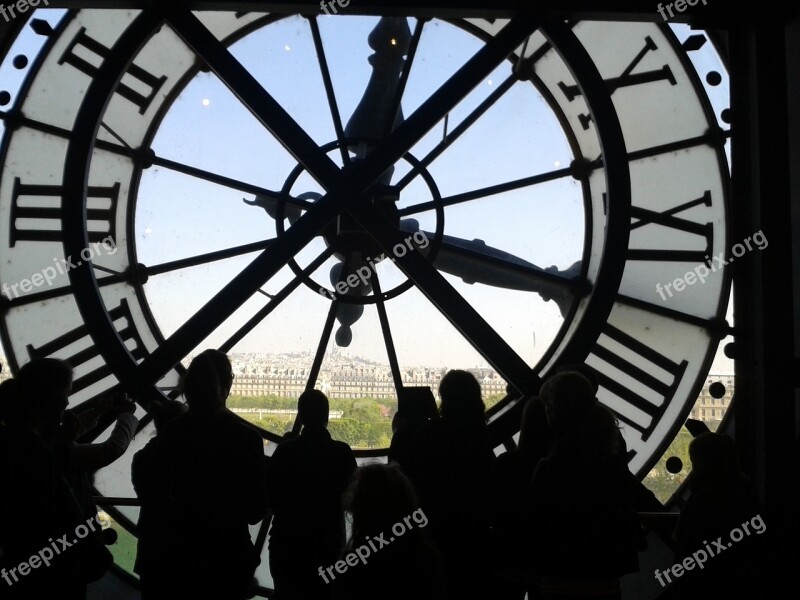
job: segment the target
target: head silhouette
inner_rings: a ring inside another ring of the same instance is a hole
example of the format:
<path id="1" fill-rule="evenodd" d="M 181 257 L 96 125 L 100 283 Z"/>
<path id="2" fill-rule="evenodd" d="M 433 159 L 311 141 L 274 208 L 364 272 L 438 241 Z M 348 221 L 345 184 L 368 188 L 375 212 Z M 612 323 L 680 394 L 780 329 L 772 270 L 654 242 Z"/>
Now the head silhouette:
<path id="1" fill-rule="evenodd" d="M 442 418 L 452 422 L 471 423 L 485 423 L 485 405 L 482 400 L 480 384 L 472 373 L 462 370 L 451 370 L 442 378 L 439 388 L 439 392 L 441 399 L 440 414 Z"/>
<path id="2" fill-rule="evenodd" d="M 345 510 L 351 512 L 353 517 L 352 528 L 352 540 L 356 542 L 390 530 L 393 525 L 412 515 L 415 520 L 425 518 L 410 480 L 395 465 L 375 464 L 368 464 L 357 469 L 343 498 Z M 418 525 L 425 526 L 418 521 Z"/>
<path id="3" fill-rule="evenodd" d="M 16 389 L 14 393 L 17 397 L 15 414 L 18 424 L 35 431 L 43 437 L 51 438 L 62 419 L 64 412 L 68 405 L 68 397 L 71 391 L 73 374 L 71 367 L 64 361 L 51 358 L 40 358 L 30 361 L 21 368 L 16 378 Z"/>
<path id="4" fill-rule="evenodd" d="M 596 395 L 599 388 L 599 383 L 596 371 L 584 363 L 572 363 L 570 364 L 562 365 L 555 370 L 555 373 L 576 372 L 585 377 L 591 384 Z"/>
<path id="5" fill-rule="evenodd" d="M 520 434 L 518 448 L 521 453 L 532 458 L 541 457 L 545 454 L 551 437 L 552 431 L 548 423 L 544 407 L 540 399 L 532 398 L 527 403 L 523 411 L 520 429 Z"/>
<path id="6" fill-rule="evenodd" d="M 540 397 L 545 407 L 548 422 L 553 430 L 561 433 L 569 431 L 577 431 L 585 418 L 589 416 L 596 402 L 593 386 L 584 376 L 576 372 L 565 372 L 556 374 L 545 381 L 540 390 Z"/>
<path id="7" fill-rule="evenodd" d="M 620 441 L 618 422 L 614 414 L 605 406 L 596 401 L 592 408 L 580 424 L 579 431 L 582 446 L 587 453 L 597 458 L 602 458 L 620 454 Z"/>
<path id="8" fill-rule="evenodd" d="M 729 436 L 712 432 L 705 432 L 700 434 L 691 441 L 689 447 L 689 454 L 692 465 L 692 475 L 694 480 L 702 482 L 735 482 L 740 476 L 735 445 L 733 441 Z"/>
<path id="9" fill-rule="evenodd" d="M 233 380 L 233 375 L 231 365 L 227 356 L 219 350 L 207 349 L 193 359 L 183 378 L 182 390 L 190 410 L 215 410 L 224 408 Z"/>
<path id="10" fill-rule="evenodd" d="M 329 404 L 328 399 L 323 392 L 315 389 L 303 391 L 298 400 L 298 413 L 297 418 L 304 428 L 314 429 L 327 427 L 329 415 Z"/>

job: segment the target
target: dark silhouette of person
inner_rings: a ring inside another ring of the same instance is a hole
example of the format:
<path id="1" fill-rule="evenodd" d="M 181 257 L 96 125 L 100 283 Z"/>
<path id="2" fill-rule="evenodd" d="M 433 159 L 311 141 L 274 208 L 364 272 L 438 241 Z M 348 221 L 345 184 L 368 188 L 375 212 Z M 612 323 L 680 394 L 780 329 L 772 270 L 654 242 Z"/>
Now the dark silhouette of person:
<path id="1" fill-rule="evenodd" d="M 134 436 L 139 423 L 134 414 L 137 405 L 122 394 L 110 394 L 91 406 L 64 411 L 62 423 L 57 433 L 56 449 L 65 478 L 75 494 L 85 519 L 97 516 L 97 508 L 93 497 L 94 473 L 100 469 L 109 466 L 125 454 Z M 107 415 L 113 415 L 115 423 L 111 433 L 105 441 L 97 443 L 78 443 L 78 438 L 97 427 L 100 419 Z"/>
<path id="2" fill-rule="evenodd" d="M 156 467 L 159 456 L 158 437 L 153 437 L 133 458 L 131 470 L 132 482 L 136 493 L 141 502 L 138 530 L 137 554 L 134 570 L 140 577 L 142 600 L 168 600 L 164 593 L 171 566 L 171 557 L 163 553 L 164 548 L 168 546 L 168 541 L 162 538 L 170 528 L 171 508 L 169 498 L 166 493 L 168 487 L 165 481 L 155 481 L 153 475 L 164 474 Z M 152 414 L 157 436 L 163 433 L 168 424 L 185 414 L 187 410 L 186 405 L 176 400 L 165 400 L 152 406 L 149 411 Z"/>
<path id="3" fill-rule="evenodd" d="M 616 420 L 611 412 L 595 400 L 593 386 L 586 378 L 574 371 L 554 375 L 543 384 L 540 397 L 555 437 L 547 456 L 540 460 L 528 491 L 528 505 L 533 565 L 541 577 L 540 597 L 544 599 L 587 598 L 617 600 L 621 597 L 619 578 L 624 574 L 638 570 L 637 550 L 642 533 L 635 510 L 635 496 L 629 482 L 627 466 L 619 451 L 619 438 Z"/>
<path id="4" fill-rule="evenodd" d="M 683 600 L 707 599 L 713 597 L 759 597 L 757 573 L 762 572 L 759 558 L 765 546 L 762 536 L 766 529 L 757 500 L 748 480 L 739 469 L 735 445 L 730 437 L 722 434 L 707 432 L 696 436 L 688 446 L 692 469 L 689 485 L 691 494 L 682 511 L 676 527 L 676 564 L 691 556 L 695 561 L 703 558 L 699 551 L 707 555 L 703 567 L 685 571 L 679 580 L 675 581 L 679 597 Z M 738 527 L 741 537 L 738 541 L 731 532 Z M 721 538 L 724 552 L 713 542 Z"/>
<path id="5" fill-rule="evenodd" d="M 183 378 L 182 389 L 189 408 L 188 413 L 172 422 L 157 439 L 152 481 L 157 487 L 151 491 L 157 498 L 168 498 L 170 521 L 163 536 L 162 555 L 171 557 L 169 578 L 161 584 L 162 592 L 181 598 L 204 597 L 234 600 L 247 597 L 252 589 L 254 572 L 261 559 L 251 539 L 249 527 L 264 519 L 267 508 L 263 440 L 256 430 L 245 424 L 224 406 L 234 378 L 227 355 L 217 350 L 205 350 L 193 359 Z"/>
<path id="6" fill-rule="evenodd" d="M 527 401 L 522 415 L 518 445 L 516 449 L 500 455 L 495 462 L 492 475 L 492 510 L 493 552 L 496 577 L 493 583 L 493 597 L 499 600 L 522 600 L 530 590 L 534 579 L 530 570 L 529 540 L 525 534 L 529 529 L 527 519 L 526 494 L 539 461 L 547 455 L 553 433 L 548 424 L 544 406 L 537 396 Z"/>
<path id="7" fill-rule="evenodd" d="M 491 562 L 489 557 L 490 537 L 489 511 L 490 499 L 489 484 L 495 456 L 486 431 L 485 408 L 481 395 L 480 385 L 473 374 L 462 370 L 451 370 L 442 379 L 439 390 L 441 400 L 440 417 L 425 424 L 417 437 L 411 469 L 407 473 L 418 491 L 423 508 L 430 521 L 431 534 L 443 558 L 448 598 L 485 597 L 489 594 L 489 576 Z"/>
<path id="8" fill-rule="evenodd" d="M 398 464 L 406 471 L 412 467 L 411 457 L 416 438 L 426 422 L 438 417 L 438 410 L 432 391 L 427 387 L 412 387 L 398 389 L 398 412 L 394 415 L 392 424 L 393 434 L 388 453 L 389 462 Z"/>
<path id="9" fill-rule="evenodd" d="M 87 583 L 100 578 L 112 562 L 111 554 L 91 533 L 101 528 L 97 521 L 84 518 L 75 496 L 64 478 L 54 447 L 72 383 L 72 370 L 65 362 L 55 359 L 44 358 L 31 361 L 21 368 L 17 378 L 3 382 L 0 388 L 0 472 L 3 492 L 0 496 L 0 547 L 4 551 L 0 561 L 0 589 L 4 598 L 16 600 L 37 600 L 56 597 L 71 600 L 85 599 Z"/>
<path id="10" fill-rule="evenodd" d="M 663 505 L 652 491 L 643 484 L 634 474 L 630 472 L 629 483 L 636 496 L 636 505 L 637 511 L 646 512 L 661 512 L 665 510 Z M 566 372 L 575 372 L 585 377 L 591 383 L 596 397 L 600 386 L 596 371 L 584 363 L 571 363 L 557 367 L 554 374 Z M 627 442 L 618 428 L 618 454 L 624 458 L 628 455 Z M 658 521 L 650 526 L 668 538 L 670 532 L 667 521 Z M 643 532 L 640 542 L 640 549 L 646 549 L 646 541 Z"/>
<path id="11" fill-rule="evenodd" d="M 307 390 L 299 396 L 297 420 L 303 425 L 300 434 L 292 439 L 282 442 L 274 452 L 267 469 L 273 518 L 270 533 L 270 564 L 277 600 L 311 600 L 330 597 L 331 589 L 318 574 L 319 567 L 327 567 L 336 561 L 345 541 L 345 532 L 341 497 L 357 465 L 351 448 L 345 443 L 332 440 L 327 428 L 329 405 L 327 397 L 320 390 Z"/>
<path id="12" fill-rule="evenodd" d="M 339 570 L 333 565 L 324 565 L 318 574 L 321 578 L 330 580 L 335 600 L 404 600 L 411 598 L 418 600 L 440 600 L 445 597 L 443 563 L 427 532 L 428 520 L 408 479 L 396 465 L 371 464 L 357 469 L 344 497 L 344 507 L 352 516 L 352 533 L 340 558 L 345 564 L 337 562 Z"/>

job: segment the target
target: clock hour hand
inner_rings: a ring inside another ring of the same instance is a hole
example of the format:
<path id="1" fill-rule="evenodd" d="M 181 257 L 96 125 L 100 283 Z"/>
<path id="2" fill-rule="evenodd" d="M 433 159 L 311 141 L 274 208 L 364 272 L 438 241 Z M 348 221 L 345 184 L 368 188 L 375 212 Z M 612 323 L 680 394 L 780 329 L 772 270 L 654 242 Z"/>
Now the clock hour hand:
<path id="1" fill-rule="evenodd" d="M 499 249 L 486 245 L 482 239 L 468 240 L 452 236 L 444 235 L 432 263 L 438 270 L 459 277 L 468 284 L 478 283 L 515 290 L 536 292 L 546 301 L 553 300 L 558 305 L 562 316 L 566 314 L 576 294 L 580 293 L 577 282 L 581 267 L 581 260 L 562 271 L 553 265 L 545 269 Z M 411 232 L 419 231 L 418 223 L 412 218 L 400 222 L 400 229 Z M 426 256 L 431 253 L 432 245 L 425 248 L 419 247 L 419 251 Z M 435 234 L 423 231 L 427 238 L 433 240 Z"/>
<path id="2" fill-rule="evenodd" d="M 286 199 L 277 194 L 273 195 L 258 194 L 253 200 L 243 199 L 246 204 L 263 208 L 271 218 L 276 219 L 279 217 L 278 212 L 280 203 L 284 202 L 281 218 L 289 220 L 290 225 L 295 223 L 303 213 L 303 209 L 296 204 L 286 202 Z M 314 202 L 323 196 L 316 192 L 304 192 L 296 197 L 297 200 L 301 200 Z"/>

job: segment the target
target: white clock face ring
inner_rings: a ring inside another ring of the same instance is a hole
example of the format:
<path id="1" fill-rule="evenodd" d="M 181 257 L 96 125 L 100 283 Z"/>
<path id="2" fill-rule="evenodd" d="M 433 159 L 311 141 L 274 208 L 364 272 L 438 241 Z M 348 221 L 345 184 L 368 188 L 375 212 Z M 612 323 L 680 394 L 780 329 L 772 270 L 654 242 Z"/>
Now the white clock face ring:
<path id="1" fill-rule="evenodd" d="M 488 48 L 468 71 L 483 67 L 482 75 L 455 77 L 449 87 L 431 86 L 422 101 L 435 97 L 421 110 L 407 108 L 389 143 L 377 142 L 362 161 L 348 141 L 354 167 L 344 176 L 332 137 L 312 138 L 269 96 L 235 87 L 237 68 L 224 48 L 286 21 L 259 15 L 197 13 L 199 25 L 178 12 L 166 16 L 89 10 L 77 12 L 48 34 L 25 93 L 20 93 L 5 116 L 0 211 L 9 224 L 2 237 L 9 259 L 2 280 L 17 280 L 40 269 L 53 256 L 75 256 L 113 231 L 120 252 L 71 269 L 67 285 L 5 301 L 3 342 L 17 365 L 39 354 L 77 360 L 75 404 L 89 399 L 117 384 L 155 399 L 174 387 L 181 367 L 176 364 L 207 337 L 209 328 L 251 297 L 269 277 L 294 259 L 298 269 L 320 266 L 297 256 L 344 212 L 386 252 L 409 236 L 379 210 L 369 210 L 369 189 L 389 166 L 408 174 L 410 160 L 426 161 L 413 143 L 452 110 L 456 97 L 501 65 L 523 85 L 541 95 L 563 130 L 573 165 L 542 177 L 576 180 L 582 204 L 584 234 L 571 262 L 557 265 L 562 275 L 523 269 L 525 276 L 551 282 L 561 277 L 565 293 L 563 319 L 541 355 L 532 360 L 482 306 L 463 294 L 466 288 L 419 252 L 398 260 L 405 283 L 444 313 L 450 322 L 517 391 L 534 391 L 540 376 L 559 364 L 586 360 L 601 380 L 600 399 L 618 413 L 631 453 L 631 469 L 646 472 L 682 422 L 726 327 L 722 318 L 730 284 L 727 272 L 664 301 L 656 294 L 656 284 L 673 280 L 726 248 L 726 177 L 722 137 L 685 55 L 668 30 L 651 24 L 579 22 L 566 31 L 554 23 L 534 33 L 535 23 L 473 20 L 436 26 L 467 32 Z M 144 201 L 140 186 L 153 158 L 163 167 L 164 159 L 150 150 L 160 124 L 172 118 L 181 91 L 195 77 L 197 60 L 204 60 L 291 152 L 293 163 L 278 175 L 286 183 L 295 168 L 303 173 L 286 193 L 297 201 L 301 217 L 281 221 L 282 235 L 250 242 L 261 254 L 208 304 L 173 332 L 164 332 L 150 306 L 146 281 L 159 275 L 152 265 L 141 269 L 134 217 Z M 490 411 L 491 432 L 497 445 L 512 446 L 519 406 L 513 396 Z M 454 228 L 455 195 L 442 193 L 440 209 L 447 217 L 426 227 L 440 247 L 456 253 L 452 238 L 473 239 Z M 126 484 L 116 475 L 99 476 L 99 488 L 109 495 L 127 495 Z M 355 21 L 330 18 L 322 33 L 345 35 Z M 45 230 L 41 224 L 54 208 L 63 209 L 63 228 Z M 535 223 L 541 216 L 533 210 L 505 214 L 507 222 Z M 319 200 L 302 202 L 301 193 L 312 190 L 303 179 L 317 180 Z M 501 281 L 520 266 L 507 262 L 494 276 Z M 433 186 L 443 181 L 434 161 L 427 166 Z M 399 219 L 417 218 L 402 196 Z M 497 264 L 497 257 L 477 256 L 471 246 L 469 260 Z M 475 162 L 465 170 L 480 171 L 481 147 L 475 147 Z M 542 263 L 535 255 L 511 252 L 524 261 Z M 391 317 L 392 304 L 407 293 L 383 299 Z M 279 442 L 281 432 L 264 432 L 266 438 Z M 332 307 L 323 321 L 334 323 L 337 315 Z M 567 279 L 563 274 L 574 262 L 579 266 Z M 59 89 L 60 103 L 52 101 L 53 89 Z M 433 192 L 415 202 L 432 202 Z M 31 169 L 31 155 L 41 157 Z"/>

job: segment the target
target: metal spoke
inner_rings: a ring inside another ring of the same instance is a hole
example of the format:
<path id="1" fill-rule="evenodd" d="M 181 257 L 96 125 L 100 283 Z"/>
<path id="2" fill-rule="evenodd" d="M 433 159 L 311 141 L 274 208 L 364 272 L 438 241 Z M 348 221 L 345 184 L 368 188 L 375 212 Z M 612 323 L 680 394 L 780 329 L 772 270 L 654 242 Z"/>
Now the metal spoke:
<path id="1" fill-rule="evenodd" d="M 344 128 L 342 122 L 341 117 L 332 82 L 328 64 L 324 49 L 316 16 L 312 16 L 309 20 L 309 22 L 324 85 L 338 142 L 344 165 L 349 165 L 351 160 L 345 140 Z"/>
<path id="2" fill-rule="evenodd" d="M 280 291 L 272 297 L 271 301 L 263 308 L 256 313 L 253 317 L 222 345 L 220 346 L 220 350 L 227 353 L 257 326 L 294 291 L 303 283 L 303 277 L 298 275 Z M 333 255 L 333 250 L 328 248 L 306 267 L 302 272 L 303 276 L 310 276 L 315 271 L 329 258 Z"/>
<path id="3" fill-rule="evenodd" d="M 326 190 L 330 190 L 338 180 L 339 169 L 287 112 L 263 87 L 252 75 L 202 23 L 191 11 L 170 4 L 163 7 L 167 22 L 192 50 L 196 53 L 243 104 L 307 170 Z"/>
<path id="4" fill-rule="evenodd" d="M 371 281 L 373 288 L 373 292 L 377 299 L 376 305 L 387 352 L 389 362 L 396 390 L 399 392 L 403 387 L 402 377 L 390 327 L 384 299 L 383 300 L 378 274 L 375 270 Z"/>
<path id="5" fill-rule="evenodd" d="M 306 386 L 306 391 L 314 389 L 318 378 L 327 348 L 335 323 L 336 314 L 340 305 L 338 301 L 334 300 L 331 304 L 321 336 Z"/>
<path id="6" fill-rule="evenodd" d="M 278 191 L 274 191 L 198 168 L 164 158 L 156 156 L 152 158 L 153 165 L 159 166 L 222 186 L 258 196 L 262 196 L 284 201 L 288 204 L 295 205 L 304 209 L 309 209 L 313 206 L 312 202 L 306 201 Z"/>
<path id="7" fill-rule="evenodd" d="M 511 181 L 443 198 L 438 201 L 431 201 L 406 207 L 399 210 L 400 216 L 407 216 L 434 209 L 438 206 L 451 206 L 508 192 L 560 179 L 572 175 L 573 171 L 570 167 Z"/>
<path id="8" fill-rule="evenodd" d="M 403 189 L 448 148 L 458 139 L 509 90 L 518 82 L 517 77 L 512 74 L 505 80 L 462 121 L 451 132 L 446 134 L 443 140 L 435 147 L 399 181 L 396 187 L 400 190 Z"/>
<path id="9" fill-rule="evenodd" d="M 472 57 L 411 115 L 393 131 L 387 139 L 366 156 L 358 170 L 351 173 L 350 186 L 357 190 L 363 190 L 379 179 L 382 174 L 399 160 L 498 66 L 535 30 L 538 22 L 531 17 L 526 15 L 515 17 L 501 31 Z"/>
<path id="10" fill-rule="evenodd" d="M 533 394 L 538 388 L 539 380 L 530 367 L 484 319 L 419 252 L 409 252 L 405 256 L 397 258 L 395 264 L 414 282 L 417 287 L 480 354 L 512 385 L 522 394 Z M 402 243 L 402 233 L 397 231 L 373 206 L 361 205 L 352 211 L 353 216 L 375 239 L 388 254 L 393 246 Z"/>
<path id="11" fill-rule="evenodd" d="M 182 269 L 194 267 L 218 261 L 241 256 L 251 253 L 264 250 L 274 245 L 277 240 L 275 238 L 243 245 L 227 249 L 194 256 L 189 258 L 180 259 L 138 269 L 137 272 L 147 276 L 154 275 L 158 275 Z"/>

